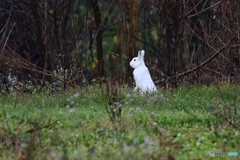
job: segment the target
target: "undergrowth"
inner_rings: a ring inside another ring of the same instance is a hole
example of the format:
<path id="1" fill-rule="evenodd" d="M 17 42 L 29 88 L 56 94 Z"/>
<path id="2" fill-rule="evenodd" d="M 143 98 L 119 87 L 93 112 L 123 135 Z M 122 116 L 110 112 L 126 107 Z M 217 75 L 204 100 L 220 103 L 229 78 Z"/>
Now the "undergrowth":
<path id="1" fill-rule="evenodd" d="M 84 88 L 80 88 L 70 89 L 65 92 L 57 92 L 53 94 L 45 92 L 29 95 L 25 94 L 21 95 L 12 94 L 0 97 L 0 159 L 182 159 L 214 159 L 210 156 L 210 152 L 239 152 L 240 135 L 239 132 L 240 119 L 239 108 L 239 93 L 238 86 L 225 85 L 213 86 L 195 86 L 187 87 L 183 86 L 173 90 L 168 90 L 162 89 L 157 93 L 141 96 L 124 86 L 117 87 L 92 85 Z M 223 159 L 238 158 L 239 157 L 220 157 Z M 15 99 L 17 95 L 18 99 L 16 103 Z"/>

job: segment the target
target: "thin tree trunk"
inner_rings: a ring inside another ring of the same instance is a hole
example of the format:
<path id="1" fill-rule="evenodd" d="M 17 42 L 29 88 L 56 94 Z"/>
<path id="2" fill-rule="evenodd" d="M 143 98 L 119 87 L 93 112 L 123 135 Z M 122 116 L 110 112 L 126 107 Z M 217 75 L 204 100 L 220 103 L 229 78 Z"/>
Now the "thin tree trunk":
<path id="1" fill-rule="evenodd" d="M 97 36 L 96 34 L 97 51 L 97 56 L 98 64 L 99 76 L 104 76 L 104 68 L 103 57 L 102 40 L 102 34 L 103 34 L 102 30 L 98 30 Z M 100 9 L 98 3 L 98 1 L 96 0 L 91 0 L 91 2 L 94 14 L 95 22 L 97 29 L 99 29 L 101 26 L 101 14 Z"/>
<path id="2" fill-rule="evenodd" d="M 132 76 L 132 69 L 129 64 L 133 57 L 135 57 L 137 55 L 136 42 L 136 30 L 138 22 L 138 7 L 139 3 L 138 1 L 134 1 L 131 0 L 129 1 L 128 2 L 129 21 L 129 36 L 128 43 L 129 41 L 128 48 L 128 63 L 126 64 L 127 66 L 127 73 L 126 80 L 128 80 L 128 78 Z M 129 85 L 131 86 L 130 82 Z"/>
<path id="3" fill-rule="evenodd" d="M 186 25 L 186 21 L 184 19 L 183 26 L 184 26 L 183 31 L 183 47 L 186 59 L 186 66 L 187 70 L 189 70 L 191 66 L 191 54 L 189 50 L 189 45 L 187 37 L 186 27 L 185 23 Z"/>
<path id="4" fill-rule="evenodd" d="M 38 1 L 36 0 L 30 0 L 30 7 L 33 15 L 35 28 L 36 29 L 36 33 L 37 43 L 36 41 L 38 48 L 38 49 L 40 53 L 42 60 L 43 67 L 45 68 L 45 59 L 46 59 L 45 55 L 46 51 L 43 41 L 42 34 L 41 25 L 42 25 L 40 20 L 37 7 L 38 5 Z"/>

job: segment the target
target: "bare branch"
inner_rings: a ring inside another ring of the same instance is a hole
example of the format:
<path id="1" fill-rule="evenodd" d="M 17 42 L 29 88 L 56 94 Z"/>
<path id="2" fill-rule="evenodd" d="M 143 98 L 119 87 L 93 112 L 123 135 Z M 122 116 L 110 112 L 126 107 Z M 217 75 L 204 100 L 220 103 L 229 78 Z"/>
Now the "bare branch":
<path id="1" fill-rule="evenodd" d="M 229 41 L 218 51 L 214 54 L 208 59 L 203 62 L 198 66 L 193 68 L 193 69 L 186 71 L 171 77 L 166 77 L 167 79 L 171 79 L 181 77 L 191 73 L 199 69 L 208 63 L 212 60 L 228 47 L 229 45 L 237 35 L 239 31 L 239 28 L 237 31 Z M 162 80 L 159 80 L 154 82 L 155 84 L 158 83 L 162 82 Z"/>
<path id="2" fill-rule="evenodd" d="M 200 14 L 218 5 L 222 2 L 220 1 L 215 4 L 197 13 L 199 14 Z M 196 12 L 195 14 L 187 16 L 187 18 L 189 18 L 193 17 L 197 15 L 197 14 Z"/>

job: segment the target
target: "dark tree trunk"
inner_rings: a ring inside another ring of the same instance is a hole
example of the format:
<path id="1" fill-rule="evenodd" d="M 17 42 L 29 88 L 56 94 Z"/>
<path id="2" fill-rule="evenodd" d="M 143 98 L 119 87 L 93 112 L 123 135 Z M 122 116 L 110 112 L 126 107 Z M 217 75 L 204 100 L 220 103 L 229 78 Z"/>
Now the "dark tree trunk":
<path id="1" fill-rule="evenodd" d="M 43 42 L 41 26 L 42 25 L 40 20 L 37 7 L 38 5 L 38 1 L 36 0 L 30 0 L 30 9 L 31 9 L 34 20 L 34 22 L 36 33 L 36 43 L 42 59 L 43 68 L 45 68 L 46 55 L 44 54 L 46 54 L 46 50 Z"/>
<path id="2" fill-rule="evenodd" d="M 103 34 L 102 30 L 100 30 L 102 20 L 101 22 L 101 14 L 100 9 L 98 3 L 98 1 L 96 0 L 91 0 L 91 2 L 94 14 L 95 22 L 98 32 L 96 34 L 97 51 L 98 68 L 99 72 L 99 76 L 104 76 L 104 68 L 103 57 L 102 40 L 102 34 Z"/>

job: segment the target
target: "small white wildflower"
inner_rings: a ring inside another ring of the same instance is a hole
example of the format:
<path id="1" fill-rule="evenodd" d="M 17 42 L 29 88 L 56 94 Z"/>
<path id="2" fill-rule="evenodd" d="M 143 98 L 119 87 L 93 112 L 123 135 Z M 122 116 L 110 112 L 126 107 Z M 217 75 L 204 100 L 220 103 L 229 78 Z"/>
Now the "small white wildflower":
<path id="1" fill-rule="evenodd" d="M 154 126 L 158 124 L 155 122 L 153 122 L 152 125 L 154 125 Z"/>
<path id="2" fill-rule="evenodd" d="M 99 131 L 103 131 L 104 129 L 105 128 L 101 127 L 100 126 Z"/>
<path id="3" fill-rule="evenodd" d="M 55 151 L 51 151 L 51 155 L 52 157 L 56 157 L 56 152 Z"/>
<path id="4" fill-rule="evenodd" d="M 81 94 L 78 93 L 75 93 L 74 96 L 77 97 Z"/>
<path id="5" fill-rule="evenodd" d="M 140 107 L 138 107 L 137 106 L 136 111 L 140 110 Z"/>
<path id="6" fill-rule="evenodd" d="M 114 102 L 114 105 L 116 105 L 120 104 L 120 102 Z"/>
<path id="7" fill-rule="evenodd" d="M 130 97 L 132 95 L 129 93 L 127 93 L 126 97 Z"/>
<path id="8" fill-rule="evenodd" d="M 66 108 L 70 108 L 70 105 L 66 105 Z"/>
<path id="9" fill-rule="evenodd" d="M 162 98 L 167 101 L 169 100 L 169 99 L 165 97 Z"/>
<path id="10" fill-rule="evenodd" d="M 144 139 L 144 143 L 147 144 L 149 144 L 150 140 L 150 139 L 147 135 Z"/>
<path id="11" fill-rule="evenodd" d="M 75 109 L 70 109 L 69 111 L 71 114 L 74 110 Z"/>

